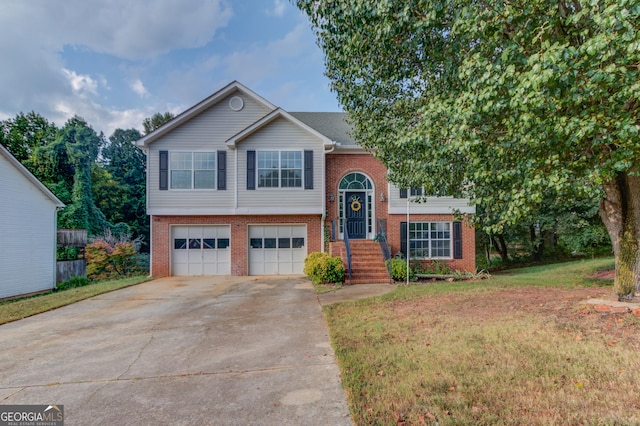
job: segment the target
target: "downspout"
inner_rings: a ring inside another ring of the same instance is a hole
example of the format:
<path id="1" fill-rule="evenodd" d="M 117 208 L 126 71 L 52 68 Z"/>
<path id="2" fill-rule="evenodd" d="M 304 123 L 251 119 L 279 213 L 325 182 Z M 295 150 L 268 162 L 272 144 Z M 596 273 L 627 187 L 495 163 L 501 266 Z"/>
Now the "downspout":
<path id="1" fill-rule="evenodd" d="M 323 150 L 323 163 L 322 168 L 323 172 L 322 187 L 322 204 L 321 227 L 321 233 L 320 231 L 321 239 L 321 244 L 322 252 L 325 252 L 325 231 L 326 209 L 327 209 L 326 202 L 326 164 L 326 155 L 334 151 L 337 143 L 336 141 L 331 141 L 331 149 L 327 151 L 328 150 Z"/>

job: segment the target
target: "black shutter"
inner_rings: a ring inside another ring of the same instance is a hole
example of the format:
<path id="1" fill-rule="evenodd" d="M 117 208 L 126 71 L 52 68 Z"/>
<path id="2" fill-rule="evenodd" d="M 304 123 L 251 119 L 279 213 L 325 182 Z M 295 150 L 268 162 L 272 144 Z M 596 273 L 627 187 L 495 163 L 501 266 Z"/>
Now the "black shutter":
<path id="1" fill-rule="evenodd" d="M 462 222 L 453 222 L 453 259 L 462 259 L 463 255 L 462 254 Z"/>
<path id="2" fill-rule="evenodd" d="M 313 151 L 305 150 L 304 153 L 304 188 L 305 190 L 309 189 L 313 189 Z"/>
<path id="3" fill-rule="evenodd" d="M 226 151 L 217 151 L 217 190 L 226 190 Z"/>
<path id="4" fill-rule="evenodd" d="M 256 151 L 247 151 L 247 163 L 246 167 L 247 175 L 247 180 L 246 184 L 247 190 L 255 190 L 256 186 L 256 181 L 255 183 L 256 175 Z"/>
<path id="5" fill-rule="evenodd" d="M 401 199 L 404 198 L 406 199 L 408 195 L 408 190 L 406 189 L 400 189 L 400 197 Z"/>
<path id="6" fill-rule="evenodd" d="M 159 151 L 159 190 L 168 190 L 168 151 Z"/>
<path id="7" fill-rule="evenodd" d="M 406 259 L 407 256 L 407 222 L 401 222 L 400 225 L 400 250 L 404 255 Z"/>

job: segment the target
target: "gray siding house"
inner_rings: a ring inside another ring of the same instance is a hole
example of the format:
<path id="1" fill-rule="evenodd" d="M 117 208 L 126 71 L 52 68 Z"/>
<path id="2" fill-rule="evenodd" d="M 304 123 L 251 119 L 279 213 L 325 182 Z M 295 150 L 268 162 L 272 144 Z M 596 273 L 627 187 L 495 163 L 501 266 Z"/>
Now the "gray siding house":
<path id="1" fill-rule="evenodd" d="M 0 299 L 44 291 L 54 288 L 56 284 L 56 257 L 57 211 L 65 205 L 0 144 Z"/>

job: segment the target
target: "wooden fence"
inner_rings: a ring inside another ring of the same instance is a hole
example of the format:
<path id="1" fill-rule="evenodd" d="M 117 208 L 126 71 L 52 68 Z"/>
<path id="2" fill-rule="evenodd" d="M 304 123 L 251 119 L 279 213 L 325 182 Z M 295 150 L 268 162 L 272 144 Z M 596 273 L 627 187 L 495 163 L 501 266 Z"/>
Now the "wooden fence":
<path id="1" fill-rule="evenodd" d="M 86 261 L 84 257 L 84 249 L 87 244 L 87 231 L 82 229 L 57 229 L 57 247 L 76 247 L 80 249 L 80 259 L 59 261 L 56 262 L 56 284 L 70 279 L 74 277 L 86 277 Z"/>
<path id="2" fill-rule="evenodd" d="M 74 277 L 86 277 L 86 263 L 85 259 L 78 259 L 78 260 L 56 261 L 56 284 L 61 282 L 66 281 Z"/>

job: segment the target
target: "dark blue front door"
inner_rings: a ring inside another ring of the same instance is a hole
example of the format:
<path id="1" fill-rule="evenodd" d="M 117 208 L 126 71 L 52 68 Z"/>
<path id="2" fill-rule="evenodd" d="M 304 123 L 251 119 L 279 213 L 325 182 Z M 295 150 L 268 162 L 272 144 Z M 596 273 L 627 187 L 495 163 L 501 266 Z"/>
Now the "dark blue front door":
<path id="1" fill-rule="evenodd" d="M 366 238 L 366 220 L 367 216 L 366 211 L 366 192 L 345 192 L 346 227 L 350 239 L 362 239 Z"/>

